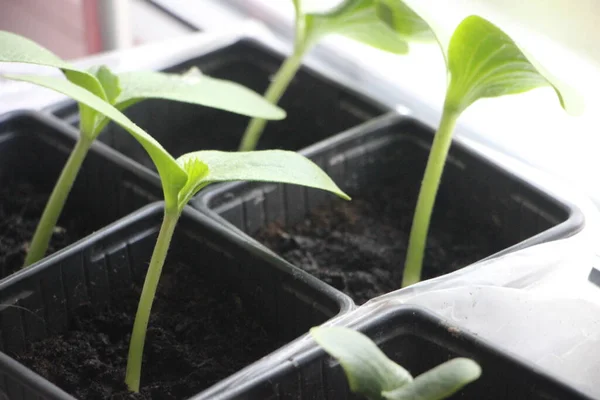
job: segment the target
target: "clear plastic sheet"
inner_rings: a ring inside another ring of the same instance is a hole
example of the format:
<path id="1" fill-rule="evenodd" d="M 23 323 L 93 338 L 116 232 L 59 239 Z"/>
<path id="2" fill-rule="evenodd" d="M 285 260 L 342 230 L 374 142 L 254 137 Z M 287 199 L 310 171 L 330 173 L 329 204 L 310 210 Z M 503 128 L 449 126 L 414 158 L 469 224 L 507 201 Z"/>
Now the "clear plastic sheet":
<path id="1" fill-rule="evenodd" d="M 551 178 L 536 171 L 528 171 L 559 191 L 567 191 L 583 210 L 586 222 L 583 230 L 570 238 L 543 244 L 481 262 L 442 277 L 420 283 L 411 287 L 375 299 L 358 313 L 369 313 L 369 308 L 387 307 L 399 303 L 413 304 L 428 308 L 458 327 L 476 334 L 504 350 L 526 360 L 600 398 L 600 386 L 596 385 L 600 378 L 600 288 L 588 280 L 593 267 L 597 265 L 600 257 L 596 249 L 598 241 L 598 213 L 594 204 L 569 186 L 552 182 Z"/>
<path id="2" fill-rule="evenodd" d="M 600 217 L 594 204 L 567 184 L 556 182 L 554 178 L 509 159 L 501 160 L 507 169 L 519 169 L 557 193 L 568 193 L 569 199 L 582 209 L 586 225 L 581 231 L 566 239 L 542 244 L 483 261 L 438 278 L 433 279 L 375 298 L 352 312 L 329 321 L 328 325 L 356 326 L 375 314 L 401 304 L 419 305 L 448 320 L 454 328 L 470 332 L 499 348 L 524 360 L 600 399 L 600 333 L 600 288 L 588 280 L 594 265 L 600 265 L 600 256 L 596 250 Z M 274 363 L 291 363 L 315 344 L 308 336 L 304 336 L 255 364 L 252 370 L 246 369 L 222 382 L 217 387 L 234 387 L 268 372 Z"/>

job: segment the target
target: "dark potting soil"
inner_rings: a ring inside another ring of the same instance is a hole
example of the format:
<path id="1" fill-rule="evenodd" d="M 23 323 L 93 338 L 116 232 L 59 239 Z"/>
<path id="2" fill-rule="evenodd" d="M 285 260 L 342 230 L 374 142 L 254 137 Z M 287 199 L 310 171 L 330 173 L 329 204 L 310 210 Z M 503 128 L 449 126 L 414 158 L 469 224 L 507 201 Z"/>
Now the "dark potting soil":
<path id="1" fill-rule="evenodd" d="M 26 183 L 14 183 L 6 185 L 0 190 L 0 279 L 22 268 L 28 246 L 32 238 L 42 213 L 49 197 L 49 193 L 37 192 L 33 185 Z M 47 254 L 53 253 L 69 245 L 90 233 L 83 228 L 81 222 L 74 219 L 62 218 L 54 231 Z"/>
<path id="2" fill-rule="evenodd" d="M 125 292 L 116 294 L 111 309 L 95 312 L 86 306 L 76 310 L 76 317 L 71 320 L 69 331 L 31 345 L 27 353 L 15 358 L 78 399 L 93 400 L 107 399 L 116 400 L 182 400 L 198 393 L 284 344 L 269 335 L 244 307 L 243 301 L 227 286 L 218 284 L 202 275 L 201 269 L 167 261 L 154 303 L 147 333 L 142 370 L 141 392 L 136 395 L 128 391 L 124 381 L 130 335 L 141 289 L 138 285 Z"/>
<path id="3" fill-rule="evenodd" d="M 350 202 L 335 198 L 329 205 L 317 209 L 295 226 L 283 227 L 279 224 L 272 224 L 257 233 L 256 238 L 285 259 L 352 297 L 357 304 L 361 304 L 374 297 L 400 288 L 402 270 L 406 255 L 409 235 L 417 194 L 411 195 L 411 183 L 395 184 L 372 187 L 372 191 L 354 194 Z M 507 246 L 500 242 L 488 224 L 466 218 L 464 212 L 446 207 L 442 213 L 434 213 L 428 240 L 422 278 L 427 279 L 451 272 L 490 255 Z"/>

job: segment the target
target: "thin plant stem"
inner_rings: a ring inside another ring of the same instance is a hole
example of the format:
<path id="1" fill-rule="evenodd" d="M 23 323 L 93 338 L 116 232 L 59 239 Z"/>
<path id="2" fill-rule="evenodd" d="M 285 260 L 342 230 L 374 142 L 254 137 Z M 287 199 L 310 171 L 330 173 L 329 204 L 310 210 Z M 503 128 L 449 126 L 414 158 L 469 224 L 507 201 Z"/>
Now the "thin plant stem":
<path id="1" fill-rule="evenodd" d="M 64 167 L 47 203 L 39 222 L 30 245 L 29 250 L 25 259 L 24 268 L 38 261 L 44 257 L 48 248 L 51 237 L 55 227 L 64 207 L 65 203 L 80 170 L 82 164 L 88 152 L 93 140 L 82 134 L 79 138 Z"/>
<path id="2" fill-rule="evenodd" d="M 450 147 L 455 126 L 460 113 L 445 106 L 438 130 L 435 135 L 424 174 L 410 233 L 407 256 L 403 273 L 402 288 L 420 281 L 427 238 L 431 217 L 448 152 Z"/>
<path id="3" fill-rule="evenodd" d="M 171 210 L 165 209 L 163 220 L 148 269 L 137 310 L 130 341 L 125 381 L 129 389 L 134 392 L 139 392 L 141 376 L 141 370 L 144 346 L 149 319 L 153 302 L 164 264 L 173 234 L 180 214 L 178 210 Z"/>
<path id="4" fill-rule="evenodd" d="M 271 84 L 265 93 L 264 98 L 272 104 L 276 105 L 288 87 L 301 65 L 304 54 L 304 47 L 296 49 L 292 55 L 286 59 L 276 74 Z M 250 122 L 243 136 L 239 149 L 239 151 L 251 151 L 255 150 L 258 142 L 267 124 L 267 120 L 259 118 L 253 118 Z"/>

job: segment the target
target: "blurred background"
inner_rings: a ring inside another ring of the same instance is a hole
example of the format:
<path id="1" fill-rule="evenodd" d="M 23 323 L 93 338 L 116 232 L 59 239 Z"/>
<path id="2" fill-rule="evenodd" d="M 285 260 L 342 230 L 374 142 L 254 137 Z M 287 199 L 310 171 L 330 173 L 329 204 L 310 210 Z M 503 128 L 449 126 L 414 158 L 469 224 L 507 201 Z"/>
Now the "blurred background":
<path id="1" fill-rule="evenodd" d="M 140 0 L 0 0 L 0 29 L 14 32 L 28 37 L 48 48 L 64 58 L 74 59 L 108 50 L 121 49 L 180 34 L 184 34 L 192 30 L 148 1 Z"/>
<path id="2" fill-rule="evenodd" d="M 77 58 L 109 49 L 129 47 L 186 33 L 194 30 L 218 26 L 225 16 L 245 13 L 254 18 L 269 15 L 256 4 L 262 3 L 265 10 L 290 10 L 290 0 L 133 0 L 0 0 L 0 29 L 12 31 L 32 38 L 65 58 Z M 600 63 L 600 47 L 596 44 L 600 33 L 600 0 L 423 0 L 441 9 L 474 11 L 483 8 L 504 18 L 517 21 L 536 33 L 541 34 L 579 53 L 593 62 Z M 340 0 L 304 0 L 305 7 L 315 10 L 325 10 L 337 4 Z"/>

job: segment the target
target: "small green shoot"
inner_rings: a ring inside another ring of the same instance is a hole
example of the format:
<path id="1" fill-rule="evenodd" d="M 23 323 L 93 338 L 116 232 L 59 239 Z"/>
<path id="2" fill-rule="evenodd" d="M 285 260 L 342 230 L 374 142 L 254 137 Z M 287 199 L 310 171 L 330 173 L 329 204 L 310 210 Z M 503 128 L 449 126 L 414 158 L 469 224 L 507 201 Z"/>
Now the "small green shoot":
<path id="1" fill-rule="evenodd" d="M 180 170 L 188 176 L 182 186 L 180 179 L 173 180 L 170 176 L 161 176 L 166 202 L 163 221 L 144 284 L 133 328 L 130 344 L 126 381 L 129 388 L 135 392 L 139 391 L 143 350 L 148 321 L 152 304 L 172 236 L 179 217 L 187 202 L 200 190 L 212 183 L 241 180 L 276 182 L 301 185 L 329 191 L 345 199 L 350 200 L 319 167 L 298 153 L 280 150 L 266 150 L 268 151 L 240 152 L 200 151 L 184 155 L 175 160 Z"/>
<path id="2" fill-rule="evenodd" d="M 295 11 L 295 40 L 293 52 L 284 62 L 274 77 L 264 96 L 266 100 L 273 104 L 277 104 L 296 74 L 302 63 L 304 55 L 316 44 L 325 37 L 334 34 L 342 35 L 375 48 L 398 54 L 406 54 L 409 50 L 408 41 L 414 37 L 423 40 L 427 36 L 419 26 L 419 17 L 408 6 L 404 10 L 404 17 L 413 29 L 406 29 L 398 34 L 378 18 L 375 0 L 346 0 L 341 5 L 329 12 L 320 14 L 312 13 L 305 13 L 302 8 L 301 0 L 293 0 Z M 250 151 L 256 149 L 257 144 L 266 126 L 266 120 L 259 117 L 251 120 L 245 132 L 240 145 L 240 151 Z"/>
<path id="3" fill-rule="evenodd" d="M 106 66 L 95 67 L 88 71 L 78 69 L 32 41 L 10 32 L 0 31 L 0 62 L 13 62 L 34 64 L 58 68 L 63 72 L 67 80 L 44 76 L 4 75 L 6 78 L 23 81 L 49 88 L 64 94 L 78 101 L 80 113 L 80 136 L 58 180 L 41 217 L 28 251 L 24 266 L 28 266 L 40 260 L 45 254 L 55 226 L 59 218 L 69 193 L 92 143 L 110 120 L 115 118 L 114 109 L 123 110 L 140 101 L 151 98 L 164 99 L 189 103 L 221 109 L 244 115 L 269 119 L 280 119 L 285 117 L 285 112 L 264 100 L 261 96 L 238 84 L 208 77 L 194 69 L 183 75 L 168 74 L 156 72 L 132 72 L 115 75 Z M 92 93 L 100 100 L 113 107 L 105 107 L 90 108 L 81 98 L 86 98 L 86 92 Z M 128 131 L 135 136 L 137 132 L 129 127 Z M 164 175 L 166 166 L 161 166 Z"/>
<path id="4" fill-rule="evenodd" d="M 544 70 L 533 58 L 529 56 L 502 30 L 488 21 L 478 16 L 469 16 L 458 25 L 451 38 L 446 54 L 444 46 L 439 42 L 446 59 L 449 78 L 441 121 L 435 136 L 424 174 L 411 229 L 407 256 L 405 264 L 402 285 L 404 287 L 420 281 L 423 261 L 431 217 L 438 189 L 457 120 L 468 107 L 479 99 L 521 93 L 541 87 L 553 87 L 564 109 L 572 113 L 578 113 L 581 104 L 578 98 L 572 94 Z M 380 0 L 379 15 L 394 29 L 395 13 L 404 13 L 404 5 L 397 9 L 393 7 L 394 0 Z M 434 33 L 438 30 L 432 27 Z"/>
<path id="5" fill-rule="evenodd" d="M 276 150 L 254 152 L 234 153 L 215 151 L 199 151 L 186 154 L 175 160 L 157 141 L 136 125 L 106 100 L 68 80 L 55 77 L 33 76 L 22 77 L 14 76 L 12 78 L 30 82 L 70 96 L 83 107 L 109 118 L 128 131 L 146 150 L 157 168 L 161 181 L 165 200 L 164 217 L 153 252 L 140 299 L 131 337 L 126 376 L 125 381 L 131 391 L 139 392 L 143 349 L 152 305 L 162 270 L 177 222 L 183 209 L 191 198 L 203 188 L 213 183 L 241 180 L 275 182 L 300 185 L 329 191 L 345 199 L 350 199 L 316 164 L 295 152 Z"/>
<path id="6" fill-rule="evenodd" d="M 351 329 L 339 327 L 314 327 L 310 332 L 315 341 L 329 354 L 339 362 L 345 372 L 351 392 L 365 396 L 368 400 L 441 400 L 451 396 L 468 384 L 478 379 L 481 374 L 481 369 L 478 364 L 467 358 L 456 358 L 446 362 L 414 378 L 409 372 L 386 356 L 373 341 L 363 334 Z"/>

